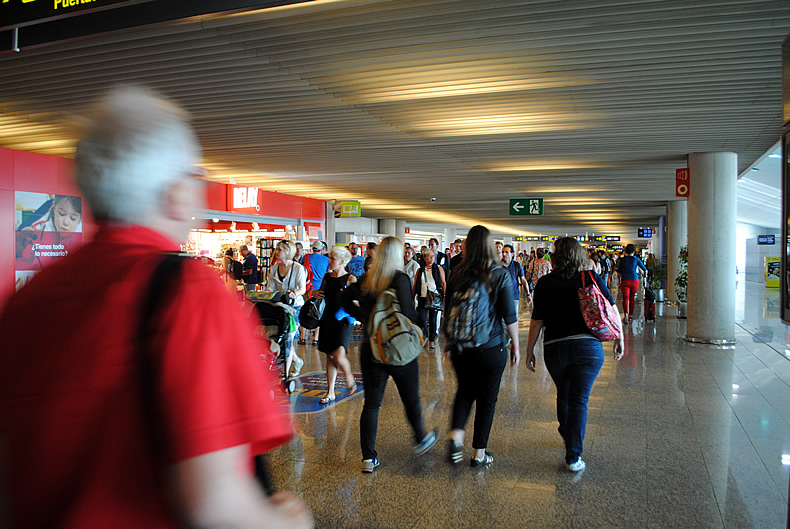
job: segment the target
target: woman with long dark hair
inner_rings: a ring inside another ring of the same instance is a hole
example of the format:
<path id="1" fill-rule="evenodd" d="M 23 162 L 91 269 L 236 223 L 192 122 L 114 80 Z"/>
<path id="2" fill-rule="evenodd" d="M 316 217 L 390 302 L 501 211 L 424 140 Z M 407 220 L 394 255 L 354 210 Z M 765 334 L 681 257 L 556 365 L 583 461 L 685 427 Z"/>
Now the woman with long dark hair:
<path id="1" fill-rule="evenodd" d="M 617 307 L 602 278 L 593 271 L 587 272 L 590 256 L 574 238 L 565 237 L 557 240 L 552 260 L 553 271 L 539 280 L 536 284 L 533 299 L 534 306 L 530 325 L 526 359 L 534 363 L 534 348 L 541 330 L 545 328 L 544 343 L 544 361 L 557 389 L 557 417 L 559 424 L 558 430 L 565 443 L 565 461 L 570 471 L 577 472 L 583 470 L 586 465 L 581 458 L 587 418 L 587 404 L 593 384 L 604 362 L 603 344 L 587 327 L 581 311 L 578 290 L 583 286 L 581 273 L 591 273 L 600 290 L 617 313 Z M 614 343 L 614 357 L 617 361 L 623 356 L 624 339 L 621 331 L 619 340 Z"/>
<path id="2" fill-rule="evenodd" d="M 479 347 L 465 347 L 453 342 L 452 336 L 446 336 L 444 353 L 450 357 L 458 379 L 458 386 L 452 413 L 448 459 L 456 465 L 463 460 L 463 447 L 465 428 L 472 406 L 476 402 L 473 443 L 474 454 L 471 460 L 471 467 L 484 467 L 493 463 L 493 455 L 486 450 L 494 415 L 502 375 L 508 360 L 503 327 L 499 322 L 504 320 L 511 343 L 510 357 L 511 365 L 517 365 L 520 357 L 518 327 L 509 272 L 500 266 L 493 240 L 488 229 L 479 225 L 470 229 L 465 243 L 462 262 L 451 272 L 445 304 L 445 315 L 463 308 L 455 306 L 467 303 L 459 293 L 464 292 L 476 284 L 486 291 L 480 294 L 487 296 L 490 310 L 490 320 L 494 322 L 486 340 Z"/>

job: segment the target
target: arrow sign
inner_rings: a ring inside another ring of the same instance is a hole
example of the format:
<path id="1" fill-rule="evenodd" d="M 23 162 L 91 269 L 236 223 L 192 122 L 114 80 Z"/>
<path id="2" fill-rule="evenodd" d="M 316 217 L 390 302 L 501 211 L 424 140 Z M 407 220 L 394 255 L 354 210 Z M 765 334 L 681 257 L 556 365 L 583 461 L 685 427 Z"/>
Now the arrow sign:
<path id="1" fill-rule="evenodd" d="M 543 215 L 543 209 L 544 205 L 542 197 L 535 197 L 531 198 L 511 198 L 509 201 L 509 215 L 514 216 L 524 216 Z"/>

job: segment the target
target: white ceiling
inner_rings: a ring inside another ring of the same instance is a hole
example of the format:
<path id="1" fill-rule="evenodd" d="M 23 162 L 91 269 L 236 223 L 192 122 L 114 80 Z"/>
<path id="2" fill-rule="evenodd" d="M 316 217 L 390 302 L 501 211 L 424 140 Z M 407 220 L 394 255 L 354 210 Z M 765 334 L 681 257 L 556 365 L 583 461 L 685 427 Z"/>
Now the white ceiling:
<path id="1" fill-rule="evenodd" d="M 738 181 L 737 190 L 737 220 L 744 223 L 780 230 L 782 217 L 781 206 L 781 149 L 779 143 L 767 151 L 751 168 L 747 168 Z"/>
<path id="2" fill-rule="evenodd" d="M 253 183 L 275 190 L 326 199 L 361 199 L 365 216 L 406 219 L 417 228 L 436 222 L 466 226 L 482 221 L 501 233 L 631 233 L 636 227 L 654 225 L 674 193 L 674 169 L 685 166 L 686 153 L 702 151 L 738 152 L 740 171 L 753 164 L 781 134 L 781 42 L 790 31 L 790 3 L 785 0 L 683 1 L 609 1 L 441 0 L 423 1 L 342 0 L 323 1 L 232 16 L 204 18 L 134 29 L 0 57 L 0 145 L 68 156 L 75 140 L 68 119 L 84 110 L 91 99 L 115 82 L 148 83 L 184 104 L 192 113 L 204 150 L 205 164 L 216 180 Z M 538 220 L 507 216 L 508 197 L 545 196 L 547 214 Z"/>

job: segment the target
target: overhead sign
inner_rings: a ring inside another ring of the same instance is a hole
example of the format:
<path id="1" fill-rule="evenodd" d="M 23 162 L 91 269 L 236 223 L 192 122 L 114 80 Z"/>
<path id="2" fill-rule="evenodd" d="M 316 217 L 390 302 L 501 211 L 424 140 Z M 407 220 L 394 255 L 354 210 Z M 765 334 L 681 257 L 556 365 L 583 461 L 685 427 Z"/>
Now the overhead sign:
<path id="1" fill-rule="evenodd" d="M 510 199 L 509 204 L 509 214 L 512 216 L 538 216 L 543 215 L 544 207 L 544 199 L 539 197 L 534 197 L 532 198 L 522 198 Z"/>
<path id="2" fill-rule="evenodd" d="M 361 217 L 361 206 L 360 202 L 356 201 L 344 201 L 340 203 L 340 217 Z"/>
<path id="3" fill-rule="evenodd" d="M 638 235 L 636 235 L 640 238 L 652 238 L 653 232 L 652 228 L 639 228 L 638 231 Z"/>
<path id="4" fill-rule="evenodd" d="M 529 241 L 540 241 L 540 236 L 516 236 L 516 241 L 520 242 Z"/>
<path id="5" fill-rule="evenodd" d="M 686 168 L 676 169 L 676 197 L 689 197 L 690 175 L 690 169 Z"/>
<path id="6" fill-rule="evenodd" d="M 604 240 L 608 242 L 613 241 L 620 241 L 620 236 L 606 236 L 605 235 Z"/>
<path id="7" fill-rule="evenodd" d="M 540 239 L 543 242 L 551 242 L 555 241 L 560 237 L 558 236 L 541 236 Z"/>
<path id="8" fill-rule="evenodd" d="M 141 3 L 140 0 L 6 0 L 0 0 L 0 28 L 22 26 L 34 22 L 42 22 L 96 11 L 113 7 L 119 7 L 125 4 Z"/>
<path id="9" fill-rule="evenodd" d="M 0 34 L 0 40 L 5 47 L 0 46 L 0 51 L 18 50 L 30 47 L 70 40 L 90 35 L 106 33 L 123 29 L 223 12 L 240 12 L 298 3 L 304 0 L 205 0 L 195 1 L 141 0 L 0 0 L 0 31 L 9 31 Z"/>
<path id="10" fill-rule="evenodd" d="M 774 245 L 775 243 L 775 235 L 759 235 L 758 238 L 758 245 Z"/>

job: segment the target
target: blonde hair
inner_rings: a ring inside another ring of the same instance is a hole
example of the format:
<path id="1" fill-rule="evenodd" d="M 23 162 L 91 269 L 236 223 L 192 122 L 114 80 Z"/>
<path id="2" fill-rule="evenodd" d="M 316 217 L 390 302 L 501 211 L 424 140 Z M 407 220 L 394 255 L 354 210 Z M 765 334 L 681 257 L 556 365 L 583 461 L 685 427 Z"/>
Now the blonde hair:
<path id="1" fill-rule="evenodd" d="M 341 246 L 335 246 L 330 250 L 329 254 L 334 256 L 338 259 L 344 263 L 348 263 L 351 259 L 351 254 L 349 250 L 345 247 Z"/>
<path id="2" fill-rule="evenodd" d="M 404 251 L 403 242 L 396 237 L 391 236 L 385 238 L 378 247 L 362 286 L 363 293 L 377 296 L 386 289 L 388 288 L 397 271 L 403 271 L 404 267 Z"/>
<path id="3" fill-rule="evenodd" d="M 287 254 L 286 256 L 286 260 L 292 260 L 296 253 L 296 249 L 294 245 L 290 241 L 286 240 L 282 240 L 277 243 L 276 250 L 285 249 Z"/>

